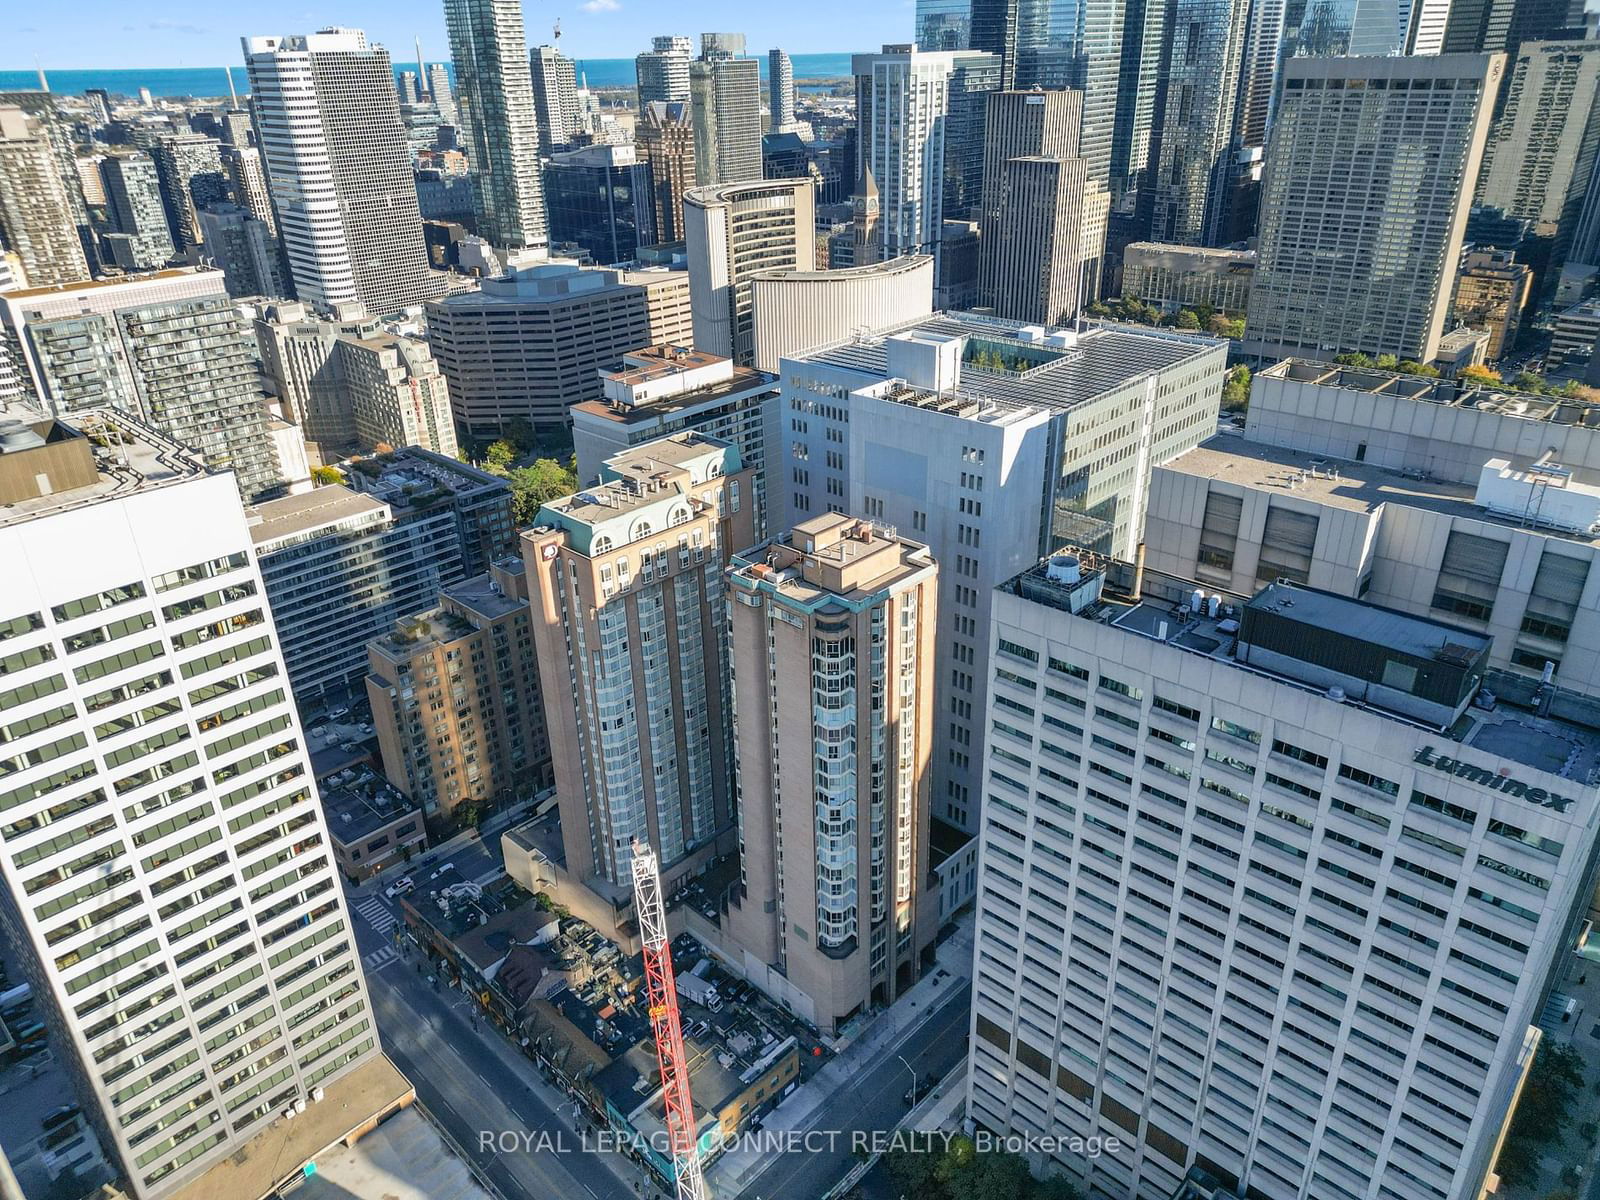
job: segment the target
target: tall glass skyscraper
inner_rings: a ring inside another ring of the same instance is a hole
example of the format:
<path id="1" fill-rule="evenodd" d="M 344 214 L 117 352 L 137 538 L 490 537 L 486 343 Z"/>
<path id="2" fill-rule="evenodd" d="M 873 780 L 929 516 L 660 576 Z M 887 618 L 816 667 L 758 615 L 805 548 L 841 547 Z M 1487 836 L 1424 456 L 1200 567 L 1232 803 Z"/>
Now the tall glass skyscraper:
<path id="1" fill-rule="evenodd" d="M 477 178 L 479 234 L 498 247 L 539 247 L 548 242 L 539 166 L 539 137 L 520 0 L 446 0 L 445 11 L 456 78 L 456 101 L 469 162 Z"/>

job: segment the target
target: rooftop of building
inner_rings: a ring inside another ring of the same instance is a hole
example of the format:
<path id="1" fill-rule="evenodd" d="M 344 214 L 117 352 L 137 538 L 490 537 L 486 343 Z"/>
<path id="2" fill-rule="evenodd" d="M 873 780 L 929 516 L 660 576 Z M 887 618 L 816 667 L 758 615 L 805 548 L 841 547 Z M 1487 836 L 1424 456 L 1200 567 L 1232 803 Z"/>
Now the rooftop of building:
<path id="1" fill-rule="evenodd" d="M 910 338 L 926 342 L 955 339 L 964 341 L 959 383 L 954 389 L 940 390 L 907 384 L 888 398 L 976 419 L 998 419 L 1002 414 L 1069 409 L 1149 375 L 1206 354 L 1217 353 L 1225 343 L 1209 337 L 1146 327 L 1090 322 L 1081 331 L 1048 329 L 1018 321 L 962 312 L 946 312 L 848 339 L 802 353 L 800 359 L 859 372 L 866 381 L 890 379 L 890 341 Z"/>
<path id="2" fill-rule="evenodd" d="M 2 294 L 6 299 L 14 302 L 49 296 L 102 289 L 133 284 L 144 284 L 185 277 L 196 277 L 220 273 L 211 268 L 195 267 L 177 267 L 133 274 L 78 281 L 67 283 L 11 289 Z"/>
<path id="3" fill-rule="evenodd" d="M 587 266 L 574 259 L 550 259 L 513 265 L 503 275 L 483 280 L 480 288 L 430 302 L 444 310 L 504 305 L 552 304 L 601 293 L 642 286 L 665 279 L 680 279 L 687 285 L 687 273 L 663 268 L 626 271 L 607 267 Z"/>
<path id="4" fill-rule="evenodd" d="M 971 843 L 975 835 L 966 831 L 935 816 L 930 819 L 930 865 L 936 869 L 952 855 L 959 852 Z"/>
<path id="5" fill-rule="evenodd" d="M 429 507 L 449 495 L 461 496 L 484 491 L 510 493 L 507 480 L 464 462 L 414 445 L 371 456 L 349 460 L 339 465 L 349 488 L 382 499 L 397 511 Z"/>
<path id="6" fill-rule="evenodd" d="M 578 550 L 587 554 L 593 528 L 614 522 L 617 518 L 636 515 L 655 506 L 687 501 L 693 511 L 699 501 L 688 494 L 688 488 L 742 469 L 738 451 L 730 443 L 690 430 L 672 434 L 623 451 L 602 463 L 599 481 L 591 487 L 567 497 L 545 503 L 536 522 L 541 526 L 558 525 L 579 536 Z M 630 535 L 611 537 L 616 545 L 632 539 Z M 670 514 L 663 514 L 661 528 L 673 522 Z"/>
<path id="7" fill-rule="evenodd" d="M 776 377 L 749 367 L 737 366 L 725 358 L 685 346 L 657 345 L 626 353 L 621 370 L 600 372 L 606 398 L 573 405 L 574 409 L 604 420 L 624 425 L 662 419 L 684 410 L 775 387 Z"/>
<path id="8" fill-rule="evenodd" d="M 1464 627 L 1281 580 L 1247 597 L 1213 591 L 1210 586 L 1152 571 L 1141 572 L 1143 590 L 1133 593 L 1134 566 L 1075 551 L 1044 560 L 1002 585 L 1004 590 L 1071 615 L 1147 638 L 1340 704 L 1349 705 L 1590 788 L 1600 779 L 1600 723 L 1583 720 L 1597 710 L 1592 701 L 1531 678 L 1486 668 L 1492 638 Z"/>
<path id="9" fill-rule="evenodd" d="M 889 588 L 935 569 L 934 561 L 926 546 L 900 537 L 895 528 L 837 513 L 825 513 L 796 525 L 793 529 L 777 538 L 731 559 L 731 576 L 749 588 L 766 588 L 784 599 L 807 609 L 824 607 L 834 600 L 850 605 L 863 603 Z"/>
<path id="10" fill-rule="evenodd" d="M 348 1200 L 352 1197 L 381 1197 L 385 1200 L 431 1200 L 446 1196 L 453 1200 L 492 1200 L 491 1193 L 479 1184 L 467 1162 L 452 1151 L 437 1128 L 417 1109 L 408 1107 L 350 1146 L 338 1145 L 316 1156 L 316 1172 L 295 1182 L 296 1200 Z"/>
<path id="11" fill-rule="evenodd" d="M 341 770 L 319 783 L 318 790 L 328 827 L 335 841 L 348 844 L 360 841 L 391 824 L 419 811 L 417 806 L 370 766 L 363 764 Z"/>
<path id="12" fill-rule="evenodd" d="M 837 283 L 841 285 L 866 277 L 894 277 L 911 274 L 932 267 L 933 261 L 930 255 L 900 255 L 884 261 L 826 270 L 783 269 L 763 270 L 749 273 L 748 280 Z"/>
<path id="13" fill-rule="evenodd" d="M 1535 421 L 1600 426 L 1600 407 L 1577 398 L 1521 392 L 1506 385 L 1477 385 L 1449 378 L 1432 378 L 1370 368 L 1339 366 L 1317 361 L 1289 358 L 1262 369 L 1257 377 L 1307 384 L 1496 413 Z M 1466 331 L 1477 336 L 1483 331 Z"/>
<path id="14" fill-rule="evenodd" d="M 15 406 L 0 408 L 0 497 L 0 528 L 100 501 L 118 499 L 210 474 L 199 455 L 114 409 L 89 410 L 74 415 L 70 424 Z M 48 482 L 47 490 L 40 487 L 41 478 Z"/>
<path id="15" fill-rule="evenodd" d="M 1499 514 L 1477 504 L 1475 487 L 1425 477 L 1419 472 L 1401 473 L 1367 463 L 1324 457 L 1252 441 L 1233 433 L 1221 433 L 1158 468 L 1255 489 L 1273 490 L 1331 507 L 1369 513 L 1389 503 L 1516 528 L 1530 528 L 1527 520 Z M 1537 532 L 1600 546 L 1600 537 L 1540 525 Z M 1580 487 L 1600 485 L 1600 473 L 1575 469 Z"/>
<path id="16" fill-rule="evenodd" d="M 1170 254 L 1223 263 L 1254 262 L 1258 256 L 1256 250 L 1240 247 L 1215 248 L 1146 241 L 1128 243 L 1124 250 L 1124 257 L 1138 253 L 1149 254 Z"/>
<path id="17" fill-rule="evenodd" d="M 338 523 L 370 517 L 385 513 L 385 505 L 379 499 L 359 493 L 339 484 L 330 484 L 246 508 L 246 514 L 253 543 L 258 547 Z"/>
<path id="18" fill-rule="evenodd" d="M 410 1082 L 381 1052 L 324 1086 L 322 1099 L 308 1102 L 304 1110 L 291 1118 L 281 1117 L 194 1179 L 168 1194 L 168 1200 L 211 1200 L 223 1196 L 249 1200 L 274 1194 L 281 1185 L 304 1179 L 304 1165 L 377 1118 L 410 1104 L 415 1095 Z"/>

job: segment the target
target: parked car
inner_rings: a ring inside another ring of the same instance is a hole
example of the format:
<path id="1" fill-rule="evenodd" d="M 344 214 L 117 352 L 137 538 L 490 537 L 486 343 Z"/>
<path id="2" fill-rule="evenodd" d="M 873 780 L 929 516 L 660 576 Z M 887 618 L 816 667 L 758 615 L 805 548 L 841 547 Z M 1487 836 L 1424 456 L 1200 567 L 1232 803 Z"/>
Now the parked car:
<path id="1" fill-rule="evenodd" d="M 414 890 L 415 886 L 414 880 L 408 876 L 403 876 L 385 889 L 385 893 L 388 898 L 393 899 L 407 894 Z"/>

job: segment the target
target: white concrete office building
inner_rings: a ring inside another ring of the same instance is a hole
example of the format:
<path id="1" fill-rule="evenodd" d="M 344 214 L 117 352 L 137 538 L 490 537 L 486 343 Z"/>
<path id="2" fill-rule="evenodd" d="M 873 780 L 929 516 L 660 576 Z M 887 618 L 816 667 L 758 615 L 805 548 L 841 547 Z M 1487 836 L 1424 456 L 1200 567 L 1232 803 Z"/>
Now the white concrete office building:
<path id="1" fill-rule="evenodd" d="M 936 254 L 942 223 L 944 132 L 950 77 L 955 67 L 955 55 L 949 52 L 925 52 L 908 45 L 886 45 L 880 54 L 859 54 L 852 57 L 859 135 L 857 154 L 863 169 L 869 169 L 879 189 L 879 221 L 875 242 L 877 258 L 891 258 L 906 254 Z"/>
<path id="2" fill-rule="evenodd" d="M 695 347 L 749 366 L 754 356 L 751 278 L 756 272 L 808 268 L 815 264 L 815 189 L 809 179 L 776 179 L 693 188 L 685 193 L 683 207 Z"/>
<path id="3" fill-rule="evenodd" d="M 307 35 L 244 38 L 243 45 L 270 189 L 279 221 L 279 231 L 299 298 L 321 308 L 356 299 L 374 314 L 388 314 L 438 294 L 443 286 L 430 272 L 407 144 L 388 52 L 369 43 L 361 30 L 331 29 Z"/>
<path id="4" fill-rule="evenodd" d="M 934 815 L 962 828 L 975 829 L 982 800 L 983 684 L 988 669 L 990 601 L 995 586 L 1062 544 L 1087 545 L 1130 557 L 1141 535 L 1151 467 L 1187 451 L 1214 433 L 1225 366 L 1225 342 L 1127 327 L 1091 327 L 1080 335 L 965 314 L 945 314 L 897 329 L 857 337 L 781 362 L 777 444 L 784 448 L 769 479 L 772 528 L 787 528 L 827 511 L 867 516 L 928 545 L 940 565 L 940 609 L 947 634 L 939 639 L 935 674 L 939 715 L 932 799 Z"/>
<path id="5" fill-rule="evenodd" d="M 930 255 L 906 255 L 890 260 L 834 270 L 774 270 L 757 272 L 749 277 L 752 320 L 753 362 L 758 370 L 776 371 L 782 358 L 849 337 L 857 331 L 877 330 L 932 316 L 934 298 L 934 261 Z"/>
<path id="6" fill-rule="evenodd" d="M 1600 732 L 1561 718 L 1561 694 L 1547 717 L 1503 702 L 1492 712 L 1473 706 L 1489 657 L 1489 638 L 1465 628 L 1290 584 L 1272 583 L 1248 600 L 1133 567 L 1062 555 L 1030 569 L 996 593 L 987 699 L 986 799 L 979 886 L 969 1116 L 989 1131 L 1117 1138 L 1119 1146 L 1090 1157 L 1065 1146 L 1048 1157 L 1092 1198 L 1169 1200 L 1191 1167 L 1232 1193 L 1272 1200 L 1454 1200 L 1479 1194 L 1510 1103 L 1539 1043 L 1538 1016 L 1589 900 L 1600 805 L 1590 779 L 1600 760 Z"/>
<path id="7" fill-rule="evenodd" d="M 318 1105 L 341 1078 L 381 1058 L 362 973 L 275 627 L 234 482 L 153 431 L 106 410 L 11 428 L 0 451 L 0 559 L 8 565 L 0 579 L 0 917 L 52 1026 L 51 1049 L 72 1077 L 80 1103 L 137 1200 L 156 1200 L 182 1187 L 276 1122 L 321 1122 Z"/>

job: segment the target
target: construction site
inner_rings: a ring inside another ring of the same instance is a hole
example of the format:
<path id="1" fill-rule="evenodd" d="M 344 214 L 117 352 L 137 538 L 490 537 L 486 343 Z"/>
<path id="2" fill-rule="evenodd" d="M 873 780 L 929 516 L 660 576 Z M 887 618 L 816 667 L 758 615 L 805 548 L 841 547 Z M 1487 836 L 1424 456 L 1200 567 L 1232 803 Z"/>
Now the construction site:
<path id="1" fill-rule="evenodd" d="M 640 905 L 641 952 L 631 955 L 543 895 L 530 894 L 506 877 L 483 885 L 461 879 L 451 866 L 428 864 L 400 905 L 406 927 L 440 974 L 440 984 L 469 993 L 492 1022 L 564 1088 L 598 1130 L 610 1130 L 619 1149 L 647 1165 L 669 1192 L 681 1182 L 674 1160 L 690 1153 L 700 1169 L 740 1134 L 759 1127 L 762 1115 L 833 1057 L 809 1028 L 721 969 L 692 934 L 666 941 L 664 919 L 653 944 L 645 904 Z M 660 1050 L 661 1038 L 670 1039 L 665 1063 Z M 652 989 L 651 951 L 658 965 Z M 677 1191 L 684 1200 L 704 1193 Z"/>

